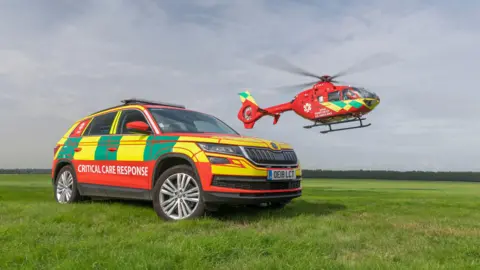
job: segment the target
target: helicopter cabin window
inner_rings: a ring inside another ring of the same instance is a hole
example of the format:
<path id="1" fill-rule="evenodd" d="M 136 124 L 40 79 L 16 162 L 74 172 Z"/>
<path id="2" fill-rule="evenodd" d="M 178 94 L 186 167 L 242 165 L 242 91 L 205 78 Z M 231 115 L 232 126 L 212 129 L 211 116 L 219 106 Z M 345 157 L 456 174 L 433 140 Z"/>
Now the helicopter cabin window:
<path id="1" fill-rule="evenodd" d="M 346 88 L 348 89 L 344 89 L 342 93 L 343 99 L 344 100 L 351 100 L 355 99 L 364 98 L 371 96 L 371 94 L 365 91 L 363 91 L 360 89 L 350 88 Z"/>
<path id="2" fill-rule="evenodd" d="M 344 100 L 351 100 L 356 99 L 360 97 L 357 91 L 353 90 L 349 88 L 342 90 L 343 101 Z"/>
<path id="3" fill-rule="evenodd" d="M 334 91 L 336 92 L 332 92 L 328 93 L 328 101 L 339 101 L 340 99 L 340 95 L 339 91 Z"/>

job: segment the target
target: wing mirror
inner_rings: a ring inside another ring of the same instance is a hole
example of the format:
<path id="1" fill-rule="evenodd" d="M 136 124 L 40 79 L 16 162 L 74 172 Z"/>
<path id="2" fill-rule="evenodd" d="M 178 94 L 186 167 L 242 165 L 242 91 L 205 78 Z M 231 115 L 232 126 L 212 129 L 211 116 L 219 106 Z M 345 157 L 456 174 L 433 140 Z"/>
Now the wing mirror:
<path id="1" fill-rule="evenodd" d="M 136 132 L 144 134 L 151 134 L 151 132 L 150 128 L 148 124 L 142 121 L 133 121 L 126 124 L 126 127 L 129 131 Z"/>

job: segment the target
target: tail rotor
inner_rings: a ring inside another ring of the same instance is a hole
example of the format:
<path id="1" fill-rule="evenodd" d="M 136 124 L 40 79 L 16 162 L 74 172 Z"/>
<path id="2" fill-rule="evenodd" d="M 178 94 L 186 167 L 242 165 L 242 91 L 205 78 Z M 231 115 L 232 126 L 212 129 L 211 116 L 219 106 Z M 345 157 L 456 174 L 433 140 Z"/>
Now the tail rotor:
<path id="1" fill-rule="evenodd" d="M 255 122 L 259 119 L 264 115 L 260 110 L 255 100 L 248 90 L 243 92 L 239 93 L 240 99 L 242 103 L 242 106 L 238 112 L 237 116 L 239 120 L 243 122 L 246 129 L 250 129 L 254 127 Z"/>

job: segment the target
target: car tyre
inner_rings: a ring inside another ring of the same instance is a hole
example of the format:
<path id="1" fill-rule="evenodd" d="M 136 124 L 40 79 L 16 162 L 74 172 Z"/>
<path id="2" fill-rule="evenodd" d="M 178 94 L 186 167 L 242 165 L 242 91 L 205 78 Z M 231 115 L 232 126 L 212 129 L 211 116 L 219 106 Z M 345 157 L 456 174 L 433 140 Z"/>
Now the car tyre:
<path id="1" fill-rule="evenodd" d="M 196 174 L 190 166 L 184 165 L 177 165 L 166 170 L 162 173 L 156 182 L 153 189 L 153 207 L 158 216 L 167 221 L 175 220 L 192 219 L 197 218 L 205 214 L 205 205 L 203 199 L 203 192 L 201 183 Z"/>
<path id="2" fill-rule="evenodd" d="M 77 185 L 77 181 L 75 171 L 71 165 L 67 165 L 62 167 L 57 176 L 54 183 L 54 196 L 56 201 L 61 204 L 68 204 L 78 202 L 82 200 L 82 198 L 78 190 Z"/>

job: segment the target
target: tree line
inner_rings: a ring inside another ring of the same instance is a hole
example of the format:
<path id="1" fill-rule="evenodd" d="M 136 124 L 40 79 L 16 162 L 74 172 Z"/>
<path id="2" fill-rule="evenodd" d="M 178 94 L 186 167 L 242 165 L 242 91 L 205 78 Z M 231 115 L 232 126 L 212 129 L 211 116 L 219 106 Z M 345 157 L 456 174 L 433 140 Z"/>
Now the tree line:
<path id="1" fill-rule="evenodd" d="M 0 169 L 0 174 L 49 174 L 51 173 L 51 169 L 47 169 L 29 168 L 18 168 L 14 169 Z"/>
<path id="2" fill-rule="evenodd" d="M 480 182 L 480 172 L 443 172 L 421 171 L 407 171 L 375 170 L 305 170 L 301 170 L 305 179 L 314 178 L 345 179 L 368 179 L 391 180 L 404 180 L 443 181 L 453 181 L 476 182 Z M 28 168 L 26 169 L 0 169 L 0 174 L 50 174 L 52 169 L 46 169 Z"/>
<path id="3" fill-rule="evenodd" d="M 366 179 L 389 180 L 408 180 L 413 181 L 417 180 L 430 181 L 452 181 L 475 182 L 480 182 L 480 172 L 453 172 L 445 171 L 441 172 L 427 171 L 402 171 L 380 170 L 302 170 L 302 174 L 304 178 L 320 178 L 343 179 Z"/>

